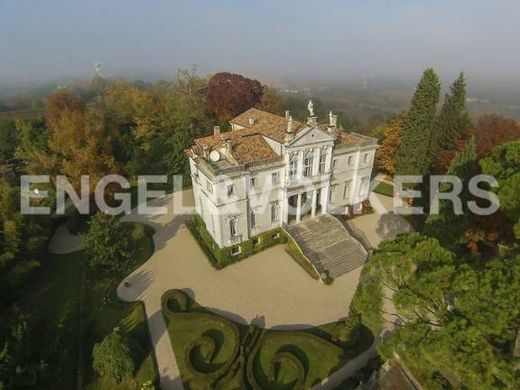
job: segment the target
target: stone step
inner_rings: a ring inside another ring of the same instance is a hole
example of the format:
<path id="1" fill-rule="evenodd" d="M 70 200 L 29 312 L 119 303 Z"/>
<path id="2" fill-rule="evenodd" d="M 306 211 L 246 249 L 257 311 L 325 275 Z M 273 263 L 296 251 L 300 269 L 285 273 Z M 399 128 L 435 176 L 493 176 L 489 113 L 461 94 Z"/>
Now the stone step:
<path id="1" fill-rule="evenodd" d="M 318 269 L 323 269 L 333 278 L 340 276 L 363 265 L 368 256 L 366 251 L 361 244 L 353 237 L 348 232 L 342 224 L 334 217 L 326 214 L 312 220 L 308 220 L 298 224 L 286 226 L 285 229 L 297 243 L 302 251 Z"/>

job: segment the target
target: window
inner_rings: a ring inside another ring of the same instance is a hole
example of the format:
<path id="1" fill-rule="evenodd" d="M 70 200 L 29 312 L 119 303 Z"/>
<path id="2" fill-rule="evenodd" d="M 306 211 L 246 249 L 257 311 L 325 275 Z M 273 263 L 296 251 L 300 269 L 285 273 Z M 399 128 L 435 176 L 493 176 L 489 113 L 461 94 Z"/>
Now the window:
<path id="1" fill-rule="evenodd" d="M 253 189 L 254 189 L 257 183 L 256 177 L 251 177 L 250 180 L 250 188 Z"/>
<path id="2" fill-rule="evenodd" d="M 346 199 L 350 197 L 351 188 L 352 184 L 352 180 L 348 180 L 350 181 L 346 181 L 344 187 L 343 198 Z"/>
<path id="3" fill-rule="evenodd" d="M 276 202 L 271 204 L 271 222 L 277 222 L 279 218 L 279 206 L 278 202 Z"/>
<path id="4" fill-rule="evenodd" d="M 231 237 L 236 237 L 238 232 L 237 231 L 237 219 L 234 217 L 229 220 L 229 224 L 230 234 Z"/>
<path id="5" fill-rule="evenodd" d="M 353 156 L 348 156 L 347 163 L 348 166 L 351 166 L 353 161 Z"/>
<path id="6" fill-rule="evenodd" d="M 327 157 L 326 152 L 322 151 L 320 155 L 319 164 L 319 173 L 323 173 L 325 172 L 326 160 Z"/>
<path id="7" fill-rule="evenodd" d="M 250 216 L 250 220 L 251 228 L 255 228 L 257 225 L 256 215 L 255 211 L 251 211 Z"/>
<path id="8" fill-rule="evenodd" d="M 235 188 L 234 184 L 229 184 L 227 187 L 227 196 L 230 197 L 234 195 L 235 193 Z"/>
<path id="9" fill-rule="evenodd" d="M 311 152 L 307 152 L 304 159 L 304 169 L 303 174 L 305 177 L 309 177 L 312 176 L 313 155 L 313 153 Z"/>
<path id="10" fill-rule="evenodd" d="M 297 155 L 293 155 L 289 163 L 289 178 L 291 179 L 295 179 L 297 174 L 297 165 L 298 167 L 297 159 Z"/>
<path id="11" fill-rule="evenodd" d="M 332 163 L 332 167 L 333 169 L 337 167 L 337 163 L 338 161 L 337 159 L 333 159 Z"/>
<path id="12" fill-rule="evenodd" d="M 213 192 L 213 188 L 212 183 L 208 180 L 206 180 L 206 189 L 208 193 L 212 194 Z"/>
<path id="13" fill-rule="evenodd" d="M 369 155 L 368 153 L 365 153 L 363 157 L 363 163 L 367 163 Z"/>
<path id="14" fill-rule="evenodd" d="M 279 183 L 279 173 L 277 172 L 275 172 L 271 174 L 272 182 L 273 185 L 275 185 Z"/>
<path id="15" fill-rule="evenodd" d="M 360 196 L 364 196 L 368 194 L 369 184 L 369 179 L 368 177 L 364 177 L 361 181 L 360 192 Z"/>
<path id="16" fill-rule="evenodd" d="M 231 255 L 237 255 L 241 253 L 241 247 L 238 245 L 233 245 L 231 251 Z"/>

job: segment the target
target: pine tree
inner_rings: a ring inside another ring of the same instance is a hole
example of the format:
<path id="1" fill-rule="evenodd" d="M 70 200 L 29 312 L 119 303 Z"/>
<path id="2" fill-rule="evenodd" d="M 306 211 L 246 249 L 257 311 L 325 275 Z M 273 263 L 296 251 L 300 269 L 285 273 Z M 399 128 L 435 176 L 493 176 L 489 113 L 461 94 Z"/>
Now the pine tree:
<path id="1" fill-rule="evenodd" d="M 407 120 L 405 124 L 397 159 L 397 173 L 401 175 L 422 175 L 427 174 L 432 163 L 434 157 L 431 152 L 430 145 L 436 112 L 436 108 L 439 100 L 440 90 L 440 84 L 438 76 L 432 68 L 429 68 L 424 71 L 422 78 L 418 84 L 412 101 Z"/>
<path id="2" fill-rule="evenodd" d="M 471 127 L 471 122 L 465 106 L 466 100 L 466 81 L 462 72 L 450 88 L 450 92 L 445 95 L 444 102 L 436 122 L 434 136 L 434 143 L 432 143 L 432 148 L 436 148 L 436 152 L 448 149 L 453 147 L 458 139 Z"/>

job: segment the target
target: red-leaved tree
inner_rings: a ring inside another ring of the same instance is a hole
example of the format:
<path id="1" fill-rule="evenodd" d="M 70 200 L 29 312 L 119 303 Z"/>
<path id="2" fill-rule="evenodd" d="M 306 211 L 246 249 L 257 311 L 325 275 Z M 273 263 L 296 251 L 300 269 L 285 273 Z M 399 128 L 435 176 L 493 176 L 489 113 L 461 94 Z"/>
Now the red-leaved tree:
<path id="1" fill-rule="evenodd" d="M 209 82 L 207 93 L 207 102 L 208 106 L 217 116 L 222 121 L 226 121 L 254 106 L 260 102 L 263 94 L 263 88 L 259 81 L 250 79 L 238 74 L 234 74 L 226 72 L 220 72 L 212 76 Z"/>
<path id="2" fill-rule="evenodd" d="M 454 148 L 439 153 L 437 168 L 438 172 L 446 172 L 455 154 L 463 150 L 466 143 L 473 135 L 475 137 L 476 145 L 477 161 L 489 155 L 494 147 L 510 141 L 520 139 L 520 124 L 512 119 L 492 114 L 480 117 L 476 126 L 455 143 Z"/>

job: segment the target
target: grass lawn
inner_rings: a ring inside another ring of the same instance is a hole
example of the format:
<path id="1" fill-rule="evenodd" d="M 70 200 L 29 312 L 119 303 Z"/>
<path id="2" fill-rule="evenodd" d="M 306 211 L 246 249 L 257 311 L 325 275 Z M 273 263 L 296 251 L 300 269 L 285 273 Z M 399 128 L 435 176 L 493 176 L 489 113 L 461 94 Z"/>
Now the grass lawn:
<path id="1" fill-rule="evenodd" d="M 378 183 L 378 185 L 374 188 L 373 192 L 383 195 L 391 197 L 395 196 L 394 195 L 394 186 L 391 184 L 382 181 Z"/>
<path id="2" fill-rule="evenodd" d="M 89 276 L 86 270 L 87 256 L 83 250 L 64 255 L 48 255 L 44 263 L 42 275 L 38 282 L 23 298 L 19 303 L 20 307 L 30 313 L 40 312 L 46 318 L 55 320 L 62 329 L 62 348 L 66 363 L 56 383 L 51 384 L 53 389 L 76 389 L 77 373 L 80 343 L 82 347 L 83 382 L 86 389 L 133 389 L 147 380 L 158 381 L 158 375 L 142 303 L 126 303 L 119 301 L 115 295 L 115 287 L 126 275 L 119 275 L 112 279 Z M 91 370 L 91 354 L 94 343 L 99 342 L 117 326 L 130 335 L 140 347 L 138 368 L 133 379 L 119 384 L 105 378 L 100 378 Z M 154 250 L 152 235 L 154 230 L 144 226 L 142 237 L 136 241 L 136 248 L 134 268 L 140 265 L 150 257 Z M 82 335 L 80 329 L 80 301 L 84 301 L 81 319 Z M 81 283 L 84 275 L 85 283 Z"/>
<path id="3" fill-rule="evenodd" d="M 361 327 L 359 338 L 352 343 L 335 341 L 335 335 L 342 322 L 328 324 L 307 330 L 287 331 L 260 329 L 252 325 L 248 326 L 233 322 L 229 319 L 210 312 L 179 290 L 170 290 L 163 295 L 163 311 L 182 379 L 187 386 L 194 389 L 226 388 L 243 388 L 245 384 L 257 388 L 277 390 L 309 388 L 331 374 L 345 363 L 370 347 L 373 341 L 373 335 L 367 328 Z"/>

